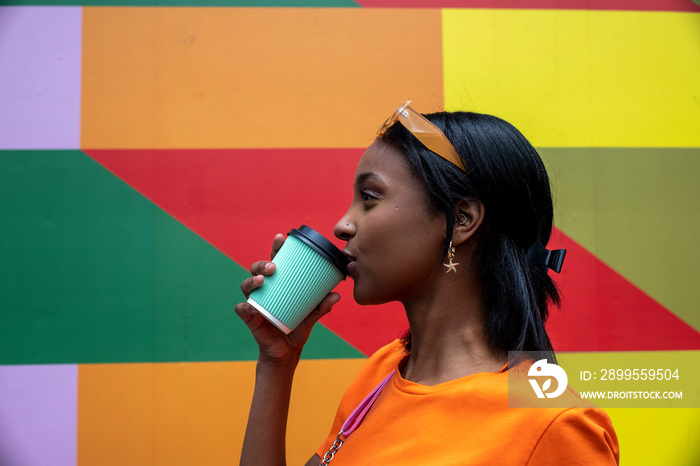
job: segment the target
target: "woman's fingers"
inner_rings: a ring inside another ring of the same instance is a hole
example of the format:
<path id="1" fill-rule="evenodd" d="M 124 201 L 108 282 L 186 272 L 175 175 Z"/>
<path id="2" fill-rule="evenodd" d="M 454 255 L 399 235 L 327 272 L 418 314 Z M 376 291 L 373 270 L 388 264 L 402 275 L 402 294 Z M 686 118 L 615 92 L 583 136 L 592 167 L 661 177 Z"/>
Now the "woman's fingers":
<path id="1" fill-rule="evenodd" d="M 275 271 L 276 265 L 269 261 L 259 261 L 252 264 L 250 268 L 250 272 L 252 276 L 259 275 L 270 276 Z"/>
<path id="2" fill-rule="evenodd" d="M 247 299 L 252 291 L 259 287 L 263 284 L 265 276 L 269 276 L 273 274 L 276 268 L 274 263 L 267 261 L 259 261 L 250 266 L 250 271 L 252 276 L 241 283 L 241 290 L 246 298 Z"/>
<path id="3" fill-rule="evenodd" d="M 259 358 L 278 363 L 297 358 L 308 339 L 312 329 L 318 320 L 330 311 L 333 305 L 339 301 L 340 295 L 336 293 L 330 293 L 290 334 L 285 334 L 271 323 L 251 305 L 247 303 L 238 303 L 235 307 L 235 311 L 248 328 L 258 344 L 260 353 Z"/>
<path id="4" fill-rule="evenodd" d="M 308 338 L 311 332 L 312 327 L 325 315 L 330 312 L 332 308 L 340 299 L 340 295 L 336 292 L 332 292 L 324 298 L 314 310 L 308 315 L 290 335 L 290 337 L 297 337 L 297 335 L 305 342 Z"/>
<path id="5" fill-rule="evenodd" d="M 275 361 L 286 360 L 292 357 L 296 357 L 303 347 L 309 337 L 312 328 L 318 320 L 330 311 L 334 304 L 338 302 L 340 298 L 339 293 L 329 293 L 321 302 L 297 327 L 293 332 L 287 335 L 272 324 L 252 306 L 248 302 L 238 303 L 235 307 L 235 311 L 248 327 L 257 342 L 260 349 L 260 357 Z M 269 261 L 258 261 L 251 265 L 250 270 L 252 276 L 241 282 L 241 290 L 247 300 L 252 291 L 263 285 L 265 278 L 270 276 L 276 271 L 276 265 Z M 273 259 L 284 243 L 285 239 L 284 235 L 278 233 L 273 240 L 271 256 Z"/>
<path id="6" fill-rule="evenodd" d="M 285 236 L 279 233 L 274 237 L 273 241 L 271 255 L 271 260 L 273 259 L 281 248 L 283 244 L 285 241 Z"/>
<path id="7" fill-rule="evenodd" d="M 235 311 L 238 315 L 252 330 L 257 326 L 254 321 L 260 318 L 263 318 L 259 313 L 254 307 L 247 303 L 238 303 L 235 307 Z"/>
<path id="8" fill-rule="evenodd" d="M 269 261 L 259 261 L 252 264 L 250 268 L 251 277 L 245 280 L 241 284 L 241 290 L 246 298 L 247 299 L 251 292 L 262 285 L 264 281 L 264 277 L 273 275 L 277 265 Z M 274 237 L 271 252 L 271 258 L 274 258 L 277 253 L 283 245 L 285 238 L 283 234 L 278 234 Z"/>
<path id="9" fill-rule="evenodd" d="M 247 299 L 251 292 L 262 285 L 265 276 L 270 276 L 274 273 L 276 266 L 273 262 L 267 261 L 260 261 L 253 263 L 250 267 L 250 272 L 252 277 L 243 281 L 241 285 L 241 289 Z M 284 234 L 278 234 L 274 237 L 271 252 L 271 258 L 274 258 L 277 253 L 282 246 L 285 240 Z"/>
<path id="10" fill-rule="evenodd" d="M 273 325 L 253 307 L 246 303 L 240 303 L 235 306 L 235 311 L 248 328 L 257 342 L 262 353 L 273 355 L 271 359 L 280 359 L 287 355 L 289 351 L 283 348 L 287 346 L 285 342 L 287 336 Z"/>
<path id="11" fill-rule="evenodd" d="M 327 295 L 315 309 L 312 313 L 318 311 L 319 315 L 316 320 L 320 319 L 324 315 L 328 313 L 332 308 L 341 298 L 340 294 L 336 292 L 332 292 Z"/>
<path id="12" fill-rule="evenodd" d="M 248 299 L 252 291 L 261 286 L 265 278 L 261 275 L 256 275 L 244 280 L 241 284 L 241 290 L 244 295 L 246 300 Z"/>

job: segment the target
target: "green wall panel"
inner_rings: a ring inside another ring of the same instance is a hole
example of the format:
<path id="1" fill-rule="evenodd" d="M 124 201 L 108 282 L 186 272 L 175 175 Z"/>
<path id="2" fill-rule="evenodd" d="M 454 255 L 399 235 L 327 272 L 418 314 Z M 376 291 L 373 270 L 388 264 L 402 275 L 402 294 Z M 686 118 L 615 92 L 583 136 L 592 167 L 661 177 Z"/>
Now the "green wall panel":
<path id="1" fill-rule="evenodd" d="M 257 346 L 232 308 L 243 298 L 238 286 L 248 272 L 124 183 L 80 151 L 0 151 L 0 348 L 0 364 L 248 360 L 257 358 Z M 304 352 L 304 358 L 362 357 L 360 353 L 322 326 L 318 326 Z"/>

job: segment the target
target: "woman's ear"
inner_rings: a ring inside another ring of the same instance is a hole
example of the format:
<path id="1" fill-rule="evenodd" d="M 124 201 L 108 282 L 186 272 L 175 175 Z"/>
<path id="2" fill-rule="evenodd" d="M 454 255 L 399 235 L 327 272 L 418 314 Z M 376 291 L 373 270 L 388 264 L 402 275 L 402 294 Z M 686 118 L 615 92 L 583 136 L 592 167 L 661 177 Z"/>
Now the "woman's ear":
<path id="1" fill-rule="evenodd" d="M 453 231 L 452 242 L 453 246 L 457 246 L 463 243 L 475 235 L 484 221 L 485 211 L 485 207 L 481 201 L 473 197 L 469 197 L 457 202 L 455 206 L 456 219 Z"/>

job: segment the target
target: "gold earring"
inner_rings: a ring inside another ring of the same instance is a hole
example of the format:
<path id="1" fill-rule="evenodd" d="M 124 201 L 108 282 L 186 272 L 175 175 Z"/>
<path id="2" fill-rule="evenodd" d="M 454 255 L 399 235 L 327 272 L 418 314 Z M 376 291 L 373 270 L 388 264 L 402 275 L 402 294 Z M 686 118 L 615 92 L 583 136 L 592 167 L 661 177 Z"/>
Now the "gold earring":
<path id="1" fill-rule="evenodd" d="M 453 260 L 455 253 L 455 249 L 452 245 L 452 244 L 451 240 L 449 244 L 447 258 L 449 259 L 449 263 L 443 263 L 443 265 L 448 268 L 447 269 L 446 274 L 453 270 L 456 274 L 457 273 L 456 266 L 460 264 L 459 263 L 453 262 Z"/>

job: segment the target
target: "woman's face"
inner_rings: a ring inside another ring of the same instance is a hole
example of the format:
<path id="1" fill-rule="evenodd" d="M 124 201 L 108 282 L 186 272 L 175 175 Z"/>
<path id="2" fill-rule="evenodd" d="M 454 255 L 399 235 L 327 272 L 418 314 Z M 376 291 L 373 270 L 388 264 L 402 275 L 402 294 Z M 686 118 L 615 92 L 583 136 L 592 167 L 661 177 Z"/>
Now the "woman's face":
<path id="1" fill-rule="evenodd" d="M 408 302 L 428 292 L 432 282 L 431 278 L 442 270 L 442 250 L 445 233 L 445 213 L 430 212 L 425 187 L 411 173 L 402 153 L 380 140 L 376 140 L 365 152 L 358 164 L 355 176 L 353 201 L 348 211 L 336 224 L 334 232 L 338 238 L 348 242 L 343 252 L 350 257 L 349 273 L 354 282 L 354 298 L 360 304 L 377 304 L 392 301 Z"/>

